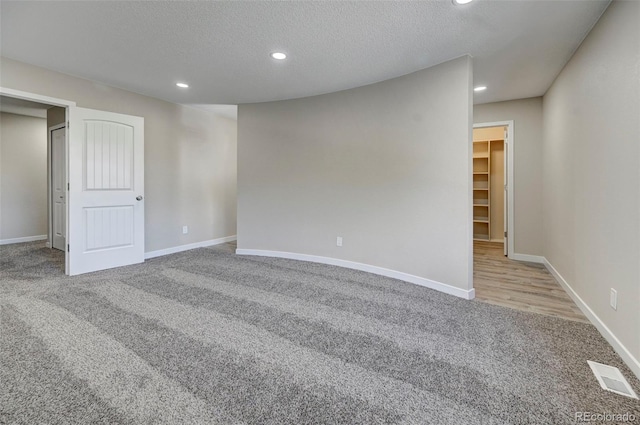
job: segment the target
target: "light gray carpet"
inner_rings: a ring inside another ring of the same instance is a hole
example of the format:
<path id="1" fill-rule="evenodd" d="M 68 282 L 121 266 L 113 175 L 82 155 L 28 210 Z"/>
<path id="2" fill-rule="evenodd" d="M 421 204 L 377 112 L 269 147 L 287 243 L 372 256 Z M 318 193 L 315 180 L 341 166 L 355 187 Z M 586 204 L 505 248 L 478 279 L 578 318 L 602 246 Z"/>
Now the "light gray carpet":
<path id="1" fill-rule="evenodd" d="M 0 423 L 17 424 L 145 424 L 149 423 L 347 424 L 553 424 L 574 423 L 575 412 L 632 413 L 640 420 L 639 402 L 601 390 L 585 361 L 590 360 L 618 366 L 639 393 L 640 384 L 593 326 L 464 300 L 395 280 L 341 268 L 289 260 L 235 256 L 233 243 L 149 260 L 145 264 L 70 278 L 62 275 L 62 253 L 45 248 L 40 242 L 0 247 L 0 336 Z"/>

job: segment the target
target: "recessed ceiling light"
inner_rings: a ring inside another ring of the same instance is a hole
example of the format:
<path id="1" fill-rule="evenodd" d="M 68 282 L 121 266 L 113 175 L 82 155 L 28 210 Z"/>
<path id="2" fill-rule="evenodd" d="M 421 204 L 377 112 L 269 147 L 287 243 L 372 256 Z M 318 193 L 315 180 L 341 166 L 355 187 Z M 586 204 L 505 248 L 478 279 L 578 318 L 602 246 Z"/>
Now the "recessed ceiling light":
<path id="1" fill-rule="evenodd" d="M 474 91 L 478 92 L 486 90 L 488 88 L 485 86 L 478 86 L 474 88 Z"/>
<path id="2" fill-rule="evenodd" d="M 453 3 L 456 5 L 461 5 L 470 3 L 473 0 L 453 0 Z"/>
<path id="3" fill-rule="evenodd" d="M 271 54 L 271 56 L 272 58 L 278 60 L 282 60 L 286 59 L 287 55 L 285 53 L 279 52 L 275 52 Z"/>
<path id="4" fill-rule="evenodd" d="M 178 82 L 177 84 L 176 82 L 176 86 L 182 88 L 187 88 L 190 86 L 187 84 L 182 82 Z"/>

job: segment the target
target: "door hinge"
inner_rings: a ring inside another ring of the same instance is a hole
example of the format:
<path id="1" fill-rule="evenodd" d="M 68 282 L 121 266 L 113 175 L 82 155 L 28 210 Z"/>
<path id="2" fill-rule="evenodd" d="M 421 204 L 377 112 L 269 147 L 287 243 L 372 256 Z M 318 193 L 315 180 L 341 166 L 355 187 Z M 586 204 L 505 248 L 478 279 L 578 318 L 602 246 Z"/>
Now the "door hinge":
<path id="1" fill-rule="evenodd" d="M 67 244 L 67 252 L 70 252 L 70 246 L 71 245 Z"/>
<path id="2" fill-rule="evenodd" d="M 70 188 L 70 184 L 68 182 L 67 186 L 67 190 L 71 189 Z"/>
<path id="3" fill-rule="evenodd" d="M 67 129 L 71 128 L 70 127 L 70 123 L 68 120 L 67 125 Z"/>
<path id="4" fill-rule="evenodd" d="M 507 233 L 505 230 L 504 235 L 505 239 L 507 237 Z"/>

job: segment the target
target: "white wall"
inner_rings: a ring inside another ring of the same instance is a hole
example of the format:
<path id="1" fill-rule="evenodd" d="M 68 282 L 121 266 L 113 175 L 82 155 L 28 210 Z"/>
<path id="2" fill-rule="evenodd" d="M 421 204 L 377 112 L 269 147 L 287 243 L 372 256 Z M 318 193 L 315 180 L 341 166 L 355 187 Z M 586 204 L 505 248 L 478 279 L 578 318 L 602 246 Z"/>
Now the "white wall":
<path id="1" fill-rule="evenodd" d="M 46 235 L 48 226 L 47 203 L 47 134 L 46 119 L 5 113 L 0 113 L 0 240 L 5 241 Z"/>
<path id="2" fill-rule="evenodd" d="M 591 32 L 544 97 L 544 215 L 544 256 L 601 322 L 624 347 L 628 354 L 613 344 L 628 362 L 629 355 L 635 358 L 635 373 L 640 377 L 640 78 L 640 3 L 614 1 Z M 610 287 L 618 290 L 618 307 L 616 312 L 609 305 Z"/>
<path id="3" fill-rule="evenodd" d="M 465 292 L 471 289 L 471 58 L 464 57 L 419 72 L 372 85 L 325 95 L 286 101 L 240 105 L 238 115 L 238 246 L 239 250 L 257 250 L 296 253 L 356 262 L 393 270 L 449 285 Z M 344 247 L 336 247 L 336 236 L 343 237 Z"/>
<path id="4" fill-rule="evenodd" d="M 74 101 L 78 106 L 145 117 L 145 247 L 148 252 L 235 235 L 236 231 L 236 122 L 204 110 L 178 105 L 7 59 L 3 57 L 0 62 L 3 87 Z M 182 235 L 182 225 L 189 225 L 189 234 Z"/>
<path id="5" fill-rule="evenodd" d="M 542 172 L 543 120 L 542 97 L 477 105 L 474 106 L 474 123 L 480 123 L 513 120 L 515 141 L 514 148 L 514 249 L 516 254 L 522 254 L 539 256 L 543 255 L 542 219 L 543 215 Z"/>

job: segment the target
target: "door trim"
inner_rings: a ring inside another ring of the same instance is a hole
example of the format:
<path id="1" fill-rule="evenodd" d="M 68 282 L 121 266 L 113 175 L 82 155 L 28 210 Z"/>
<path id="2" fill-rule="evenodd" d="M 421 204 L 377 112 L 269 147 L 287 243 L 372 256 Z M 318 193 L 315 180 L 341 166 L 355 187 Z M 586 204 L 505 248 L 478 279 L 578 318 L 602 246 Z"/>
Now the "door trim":
<path id="1" fill-rule="evenodd" d="M 49 105 L 62 107 L 65 108 L 65 123 L 68 122 L 69 116 L 69 107 L 75 107 L 77 102 L 42 95 L 4 87 L 0 87 L 0 96 L 8 97 L 32 101 Z M 65 144 L 67 171 L 66 181 L 68 182 L 68 171 L 69 139 L 69 131 L 67 131 Z M 68 209 L 69 205 L 68 198 L 67 196 L 66 213 L 66 218 L 67 222 L 65 239 L 68 240 L 69 218 L 69 213 Z M 46 187 L 50 187 L 51 183 L 50 178 L 51 173 L 50 166 L 49 152 L 48 151 L 47 176 L 48 182 Z M 65 274 L 69 275 L 69 256 L 65 249 Z M 52 231 L 48 229 L 48 235 Z M 49 193 L 48 198 L 49 200 L 50 195 Z"/>
<path id="2" fill-rule="evenodd" d="M 28 92 L 21 91 L 3 87 L 0 86 L 0 95 L 24 100 L 28 100 L 49 105 L 63 107 L 76 106 L 76 102 L 63 99 L 56 98 L 50 97 Z"/>
<path id="3" fill-rule="evenodd" d="M 513 260 L 514 252 L 515 229 L 514 220 L 514 159 L 515 133 L 514 120 L 507 120 L 505 121 L 479 123 L 474 123 L 472 128 L 503 127 L 507 127 L 508 137 L 504 144 L 508 144 L 507 149 L 507 198 L 507 230 L 508 234 L 507 241 L 507 257 Z"/>
<path id="4" fill-rule="evenodd" d="M 52 155 L 52 132 L 59 129 L 66 128 L 66 121 L 65 123 L 61 123 L 48 128 L 47 164 L 48 174 L 47 172 L 48 192 L 48 234 L 47 247 L 53 249 L 53 201 L 52 196 L 53 182 L 52 176 L 53 172 Z M 65 162 L 65 170 L 67 165 Z M 65 232 L 66 234 L 66 227 Z"/>

